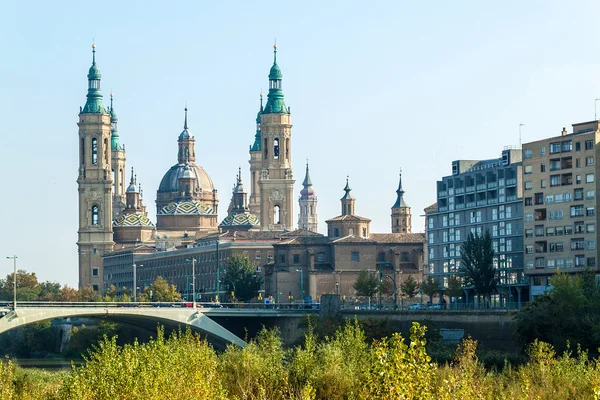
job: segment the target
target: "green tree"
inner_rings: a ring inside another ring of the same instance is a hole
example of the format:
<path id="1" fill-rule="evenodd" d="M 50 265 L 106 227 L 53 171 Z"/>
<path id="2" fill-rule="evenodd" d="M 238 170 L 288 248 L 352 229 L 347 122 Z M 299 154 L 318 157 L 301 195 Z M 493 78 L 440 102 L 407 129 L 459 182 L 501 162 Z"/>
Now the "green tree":
<path id="1" fill-rule="evenodd" d="M 454 298 L 458 298 L 462 296 L 463 294 L 463 285 L 461 279 L 455 275 L 451 275 L 448 281 L 448 286 L 446 290 L 446 295 L 450 297 L 451 299 Z M 452 301 L 450 303 L 452 306 Z"/>
<path id="2" fill-rule="evenodd" d="M 99 293 L 95 291 L 91 285 L 87 285 L 79 290 L 79 298 L 81 298 L 77 301 L 90 302 L 96 302 L 101 301 L 101 297 Z"/>
<path id="3" fill-rule="evenodd" d="M 416 296 L 418 287 L 418 283 L 411 273 L 401 284 L 400 287 L 402 294 L 402 296 L 408 299 L 412 299 Z"/>
<path id="4" fill-rule="evenodd" d="M 160 276 L 158 276 L 152 284 L 153 285 L 145 287 L 143 292 L 140 296 L 140 301 L 145 302 L 151 301 L 156 302 L 176 302 L 181 300 L 181 294 L 177 290 L 175 285 L 169 284 L 167 280 Z"/>
<path id="5" fill-rule="evenodd" d="M 227 262 L 225 271 L 222 277 L 222 281 L 228 292 L 234 292 L 235 298 L 241 301 L 247 301 L 258 296 L 258 292 L 260 288 L 259 276 L 258 278 L 255 268 L 248 257 L 243 255 L 233 254 Z"/>
<path id="6" fill-rule="evenodd" d="M 102 299 L 103 302 L 114 302 L 118 301 L 118 293 L 117 289 L 115 285 L 110 285 L 110 286 L 106 291 L 103 296 Z"/>
<path id="7" fill-rule="evenodd" d="M 378 292 L 379 286 L 379 280 L 377 276 L 373 274 L 366 270 L 361 270 L 353 286 L 358 296 L 364 296 L 370 298 L 376 293 Z"/>
<path id="8" fill-rule="evenodd" d="M 496 271 L 493 266 L 494 251 L 492 245 L 492 239 L 488 230 L 482 235 L 470 233 L 466 242 L 463 243 L 460 250 L 462 261 L 460 271 L 464 278 L 466 286 L 474 286 L 475 290 L 477 294 L 489 297 L 496 288 L 498 280 Z"/>
<path id="9" fill-rule="evenodd" d="M 17 300 L 24 301 L 31 301 L 36 300 L 40 290 L 37 277 L 35 273 L 28 273 L 24 270 L 19 269 L 17 272 Z M 7 275 L 5 279 L 0 280 L 0 300 L 13 300 L 13 290 L 14 274 L 11 273 Z"/>
<path id="10" fill-rule="evenodd" d="M 433 298 L 438 295 L 441 289 L 441 287 L 438 281 L 437 281 L 432 277 L 428 277 L 427 279 L 421 282 L 421 291 L 429 297 L 429 302 L 431 303 L 433 302 Z"/>
<path id="11" fill-rule="evenodd" d="M 45 282 L 39 283 L 39 287 L 38 300 L 45 301 L 59 301 L 57 300 L 60 296 L 61 292 L 61 287 L 60 283 L 56 282 L 47 281 Z"/>

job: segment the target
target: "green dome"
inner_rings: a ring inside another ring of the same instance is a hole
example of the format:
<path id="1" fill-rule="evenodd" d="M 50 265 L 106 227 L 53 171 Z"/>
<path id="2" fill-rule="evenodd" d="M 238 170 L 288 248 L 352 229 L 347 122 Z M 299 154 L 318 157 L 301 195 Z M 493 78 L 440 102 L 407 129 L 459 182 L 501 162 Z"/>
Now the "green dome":
<path id="1" fill-rule="evenodd" d="M 270 80 L 281 80 L 283 76 L 283 75 L 279 66 L 275 63 L 271 68 L 270 70 L 269 77 Z"/>
<path id="2" fill-rule="evenodd" d="M 81 113 L 96 113 L 105 114 L 107 110 L 102 101 L 103 97 L 100 87 L 101 76 L 100 71 L 96 64 L 95 55 L 95 45 L 93 45 L 93 62 L 88 74 L 88 90 L 86 103 L 81 110 Z"/>
<path id="3" fill-rule="evenodd" d="M 90 68 L 88 74 L 88 79 L 97 79 L 95 80 L 101 79 L 101 75 L 100 71 L 95 62 L 95 59 L 94 62 Z"/>

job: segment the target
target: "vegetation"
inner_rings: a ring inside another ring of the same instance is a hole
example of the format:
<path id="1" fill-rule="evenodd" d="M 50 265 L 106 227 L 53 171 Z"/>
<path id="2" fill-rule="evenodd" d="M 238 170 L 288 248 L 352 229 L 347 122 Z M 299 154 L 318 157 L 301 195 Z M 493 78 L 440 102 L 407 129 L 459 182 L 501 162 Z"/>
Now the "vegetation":
<path id="1" fill-rule="evenodd" d="M 427 351 L 426 328 L 414 322 L 408 341 L 396 333 L 386 338 L 369 342 L 357 321 L 347 323 L 331 335 L 319 341 L 309 323 L 303 345 L 285 350 L 277 330 L 264 330 L 244 348 L 230 346 L 220 355 L 204 340 L 188 331 L 176 332 L 166 339 L 160 328 L 156 338 L 148 343 L 119 346 L 115 338 L 104 338 L 80 367 L 73 367 L 70 373 L 55 374 L 19 369 L 9 360 L 0 363 L 0 399 L 160 399 L 265 399 L 315 400 L 320 399 L 479 399 L 598 399 L 600 395 L 600 362 L 596 359 L 589 360 L 586 351 L 557 353 L 550 344 L 535 340 L 527 349 L 528 362 L 517 366 L 506 365 L 502 370 L 486 369 L 478 357 L 476 340 L 466 339 L 458 347 L 451 361 L 443 364 L 434 362 Z"/>
<path id="2" fill-rule="evenodd" d="M 172 284 L 169 284 L 167 280 L 160 276 L 158 276 L 155 280 L 150 286 L 146 286 L 143 291 L 141 295 L 139 300 L 143 302 L 174 302 L 181 301 L 181 294 L 177 290 L 176 286 Z"/>
<path id="3" fill-rule="evenodd" d="M 470 233 L 466 242 L 463 243 L 460 250 L 462 261 L 460 271 L 463 277 L 466 286 L 473 286 L 477 294 L 488 298 L 496 289 L 498 281 L 497 273 L 493 266 L 494 251 L 492 244 L 492 239 L 488 230 L 482 235 Z"/>
<path id="4" fill-rule="evenodd" d="M 378 277 L 374 274 L 366 270 L 361 270 L 356 280 L 353 285 L 357 295 L 366 297 L 371 298 L 378 292 L 380 283 Z"/>
<path id="5" fill-rule="evenodd" d="M 463 285 L 461 279 L 455 275 L 451 275 L 448 281 L 448 286 L 445 293 L 448 297 L 458 299 L 464 295 L 463 289 Z M 451 300 L 451 306 L 453 303 Z"/>
<path id="6" fill-rule="evenodd" d="M 552 345 L 560 351 L 566 351 L 569 342 L 597 355 L 600 346 L 600 287 L 593 271 L 587 271 L 582 274 L 568 275 L 559 272 L 552 277 L 550 282 L 553 288 L 547 295 L 537 296 L 535 300 L 524 307 L 515 318 L 517 326 L 517 334 L 523 343 L 529 343 L 537 339 L 544 341 Z"/>
<path id="7" fill-rule="evenodd" d="M 434 297 L 438 295 L 441 290 L 441 285 L 440 287 L 439 281 L 436 280 L 432 277 L 428 277 L 427 279 L 421 282 L 421 286 L 420 286 L 422 293 L 423 293 L 429 297 L 429 302 L 431 303 L 432 302 Z"/>
<path id="8" fill-rule="evenodd" d="M 403 281 L 400 285 L 401 293 L 402 293 L 402 297 L 409 299 L 411 299 L 415 297 L 417 293 L 418 287 L 418 283 L 415 278 L 412 275 L 408 275 L 407 279 Z"/>
<path id="9" fill-rule="evenodd" d="M 247 301 L 258 296 L 258 292 L 260 288 L 260 282 L 254 266 L 248 257 L 234 253 L 228 260 L 223 278 L 223 283 L 227 289 L 228 292 L 233 293 L 235 298 L 240 301 Z"/>

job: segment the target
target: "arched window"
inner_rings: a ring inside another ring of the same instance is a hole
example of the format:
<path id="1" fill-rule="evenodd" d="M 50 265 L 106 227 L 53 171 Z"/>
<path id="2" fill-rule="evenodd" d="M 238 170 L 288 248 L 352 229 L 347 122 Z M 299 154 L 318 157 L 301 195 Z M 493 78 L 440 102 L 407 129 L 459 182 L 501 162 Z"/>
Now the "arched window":
<path id="1" fill-rule="evenodd" d="M 264 151 L 264 158 L 267 159 L 268 155 L 268 140 L 266 137 L 264 140 L 264 147 L 263 145 Z"/>
<path id="2" fill-rule="evenodd" d="M 349 228 L 349 235 L 353 235 L 354 233 L 354 232 L 353 228 Z"/>
<path id="3" fill-rule="evenodd" d="M 289 152 L 290 144 L 290 140 L 288 137 L 285 141 L 285 147 L 286 161 L 290 162 L 290 150 Z"/>
<path id="4" fill-rule="evenodd" d="M 97 205 L 93 205 L 92 208 L 92 225 L 99 225 L 99 208 Z"/>
<path id="5" fill-rule="evenodd" d="M 275 138 L 273 144 L 274 142 L 274 159 L 279 159 L 279 139 L 277 138 Z"/>
<path id="6" fill-rule="evenodd" d="M 280 215 L 280 206 L 276 205 L 274 208 L 274 223 L 277 224 L 281 224 Z"/>
<path id="7" fill-rule="evenodd" d="M 400 220 L 396 219 L 396 226 L 399 226 L 399 221 Z"/>
<path id="8" fill-rule="evenodd" d="M 313 205 L 310 205 L 310 214 L 312 217 L 313 213 Z"/>
<path id="9" fill-rule="evenodd" d="M 92 162 L 93 164 L 97 164 L 98 152 L 98 142 L 96 138 L 93 138 L 92 141 Z"/>
<path id="10" fill-rule="evenodd" d="M 338 237 L 340 236 L 339 231 L 338 227 L 337 229 L 336 227 L 334 230 L 334 237 Z"/>
<path id="11" fill-rule="evenodd" d="M 80 153 L 81 151 L 80 158 L 80 164 L 85 164 L 85 142 L 84 138 L 81 138 Z"/>
<path id="12" fill-rule="evenodd" d="M 108 153 L 108 139 L 104 139 L 103 144 L 103 150 L 105 166 L 109 164 Z"/>

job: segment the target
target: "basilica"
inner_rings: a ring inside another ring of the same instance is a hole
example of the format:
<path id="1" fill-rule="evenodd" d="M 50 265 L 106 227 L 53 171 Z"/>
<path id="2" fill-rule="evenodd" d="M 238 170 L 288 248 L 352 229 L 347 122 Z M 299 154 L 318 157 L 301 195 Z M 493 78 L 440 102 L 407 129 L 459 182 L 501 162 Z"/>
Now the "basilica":
<path id="1" fill-rule="evenodd" d="M 98 292 L 110 282 L 136 287 L 140 283 L 131 281 L 131 272 L 104 271 L 104 265 L 132 265 L 139 254 L 169 253 L 175 255 L 178 251 L 195 248 L 217 238 L 217 254 L 219 238 L 245 239 L 266 248 L 264 258 L 257 252 L 254 257 L 257 264 L 273 264 L 273 248 L 275 243 L 290 244 L 303 242 L 298 237 L 305 237 L 322 247 L 329 241 L 377 243 L 377 234 L 370 234 L 370 219 L 354 215 L 354 200 L 347 181 L 340 216 L 327 221 L 328 236 L 318 234 L 317 199 L 307 164 L 298 202 L 299 210 L 297 226 L 294 225 L 294 174 L 292 168 L 292 128 L 290 108 L 285 104 L 282 88 L 282 72 L 277 62 L 277 46 L 274 46 L 273 63 L 268 74 L 269 88 L 265 105 L 261 94 L 254 138 L 249 150 L 249 197 L 244 186 L 241 168 L 236 177 L 226 215 L 222 222 L 218 220 L 219 196 L 212 179 L 196 157 L 194 136 L 188 126 L 187 107 L 183 119 L 183 129 L 177 139 L 177 148 L 173 150 L 175 163 L 165 173 L 156 192 L 156 223 L 148 216 L 142 190 L 133 169 L 127 180 L 126 151 L 118 132 L 118 120 L 111 93 L 109 107 L 105 106 L 101 88 L 101 75 L 96 60 L 96 48 L 92 45 L 92 64 L 89 70 L 87 99 L 79 114 L 79 171 L 78 175 L 79 211 L 78 247 L 79 253 L 79 287 L 90 285 Z M 388 243 L 408 243 L 411 248 L 424 241 L 421 234 L 411 234 L 410 208 L 403 199 L 404 192 L 400 181 L 396 202 L 392 208 L 392 238 L 385 236 Z M 188 273 L 172 273 L 172 282 Z M 182 290 L 188 291 L 188 283 L 182 284 Z M 418 262 L 411 259 L 416 269 Z"/>

